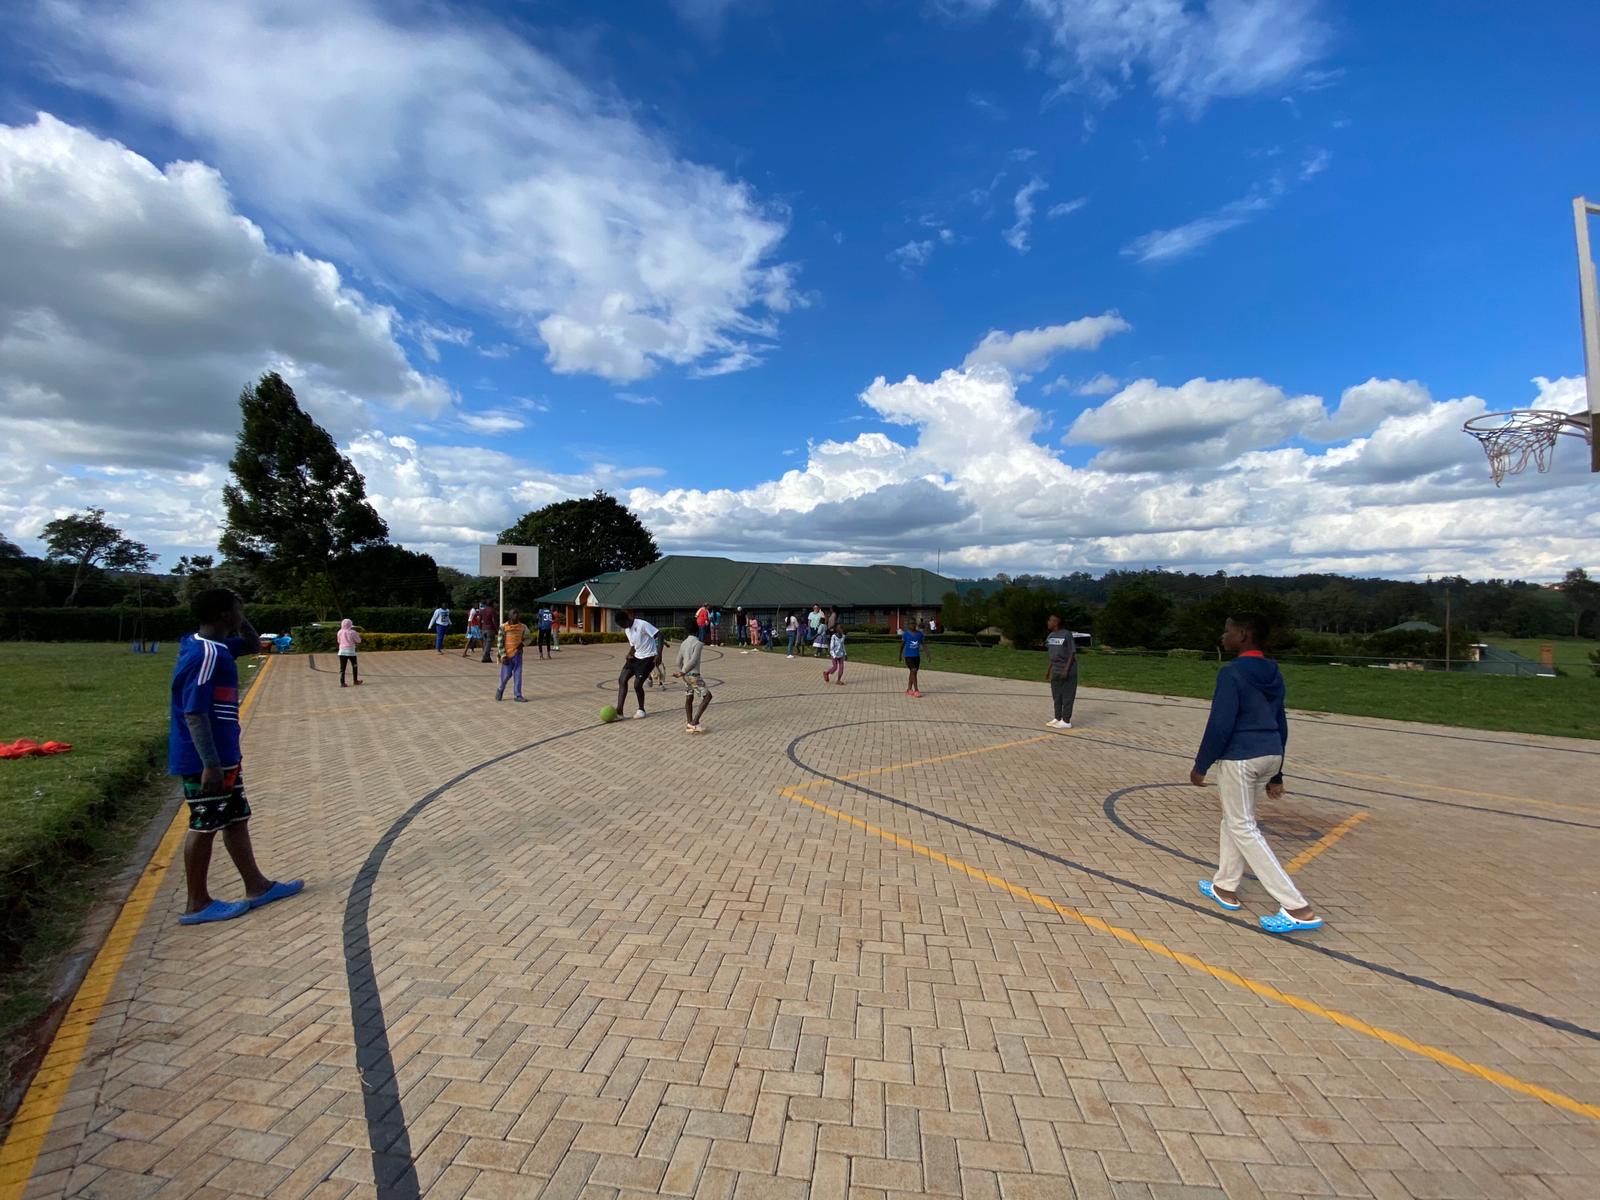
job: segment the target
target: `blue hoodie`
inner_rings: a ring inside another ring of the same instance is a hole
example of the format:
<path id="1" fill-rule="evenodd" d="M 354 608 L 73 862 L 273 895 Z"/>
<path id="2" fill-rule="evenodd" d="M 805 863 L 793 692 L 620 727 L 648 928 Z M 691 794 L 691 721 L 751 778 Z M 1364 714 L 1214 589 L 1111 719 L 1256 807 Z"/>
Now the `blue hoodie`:
<path id="1" fill-rule="evenodd" d="M 1288 733 L 1284 700 L 1286 687 L 1276 662 L 1252 654 L 1236 658 L 1220 670 L 1208 721 L 1193 768 L 1203 774 L 1219 759 L 1238 760 L 1281 755 L 1285 752 Z M 1281 781 L 1281 773 L 1274 777 L 1274 782 Z"/>

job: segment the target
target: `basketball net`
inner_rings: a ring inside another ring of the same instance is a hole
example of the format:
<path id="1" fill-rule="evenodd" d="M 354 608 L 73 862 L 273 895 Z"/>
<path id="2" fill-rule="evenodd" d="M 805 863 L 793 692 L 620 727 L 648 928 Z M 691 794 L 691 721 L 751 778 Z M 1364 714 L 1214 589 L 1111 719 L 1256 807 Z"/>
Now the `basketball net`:
<path id="1" fill-rule="evenodd" d="M 1515 412 L 1490 414 L 1467 422 L 1463 429 L 1480 442 L 1488 459 L 1493 480 L 1498 488 L 1506 476 L 1522 473 L 1531 459 L 1540 473 L 1549 471 L 1552 451 L 1559 437 L 1564 434 L 1589 437 L 1591 432 L 1585 415 L 1549 410 L 1520 410 Z M 1494 426 L 1493 421 L 1503 422 Z"/>

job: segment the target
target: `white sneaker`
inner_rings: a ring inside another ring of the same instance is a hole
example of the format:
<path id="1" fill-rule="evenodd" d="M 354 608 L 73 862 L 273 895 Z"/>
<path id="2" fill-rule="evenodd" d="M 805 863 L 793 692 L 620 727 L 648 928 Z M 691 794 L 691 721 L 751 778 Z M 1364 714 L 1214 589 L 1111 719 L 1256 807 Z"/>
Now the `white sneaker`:
<path id="1" fill-rule="evenodd" d="M 640 709 L 636 711 L 633 719 L 643 719 L 647 716 L 646 710 Z"/>
<path id="2" fill-rule="evenodd" d="M 1058 724 L 1058 728 L 1065 730 L 1069 730 L 1073 727 L 1071 722 L 1061 721 Z"/>
<path id="3" fill-rule="evenodd" d="M 786 657 L 790 660 L 792 660 L 796 657 L 792 654 L 788 654 Z"/>

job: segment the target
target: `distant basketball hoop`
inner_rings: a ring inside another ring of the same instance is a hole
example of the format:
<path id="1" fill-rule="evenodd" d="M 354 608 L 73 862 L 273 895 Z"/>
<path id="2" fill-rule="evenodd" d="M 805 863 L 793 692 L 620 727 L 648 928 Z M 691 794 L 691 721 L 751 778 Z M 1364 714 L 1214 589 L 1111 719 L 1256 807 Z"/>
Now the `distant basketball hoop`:
<path id="1" fill-rule="evenodd" d="M 1494 482 L 1498 487 L 1506 476 L 1521 473 L 1531 460 L 1541 474 L 1549 470 L 1555 445 L 1561 436 L 1582 437 L 1587 444 L 1592 436 L 1592 421 L 1589 413 L 1566 413 L 1554 410 L 1512 410 L 1473 418 L 1463 425 L 1463 430 L 1478 440 L 1486 453 Z"/>

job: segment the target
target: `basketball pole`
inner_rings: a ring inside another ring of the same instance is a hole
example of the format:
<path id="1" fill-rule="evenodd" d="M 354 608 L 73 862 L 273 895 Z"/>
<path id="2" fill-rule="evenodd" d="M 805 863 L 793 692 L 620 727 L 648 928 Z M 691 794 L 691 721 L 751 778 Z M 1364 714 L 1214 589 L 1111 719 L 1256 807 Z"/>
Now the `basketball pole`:
<path id="1" fill-rule="evenodd" d="M 1576 232 L 1587 401 L 1590 423 L 1591 471 L 1600 472 L 1600 439 L 1595 438 L 1595 425 L 1600 423 L 1600 297 L 1597 293 L 1596 268 L 1590 245 L 1588 217 L 1592 214 L 1600 214 L 1600 204 L 1595 204 L 1581 196 L 1573 198 L 1573 210 Z"/>

